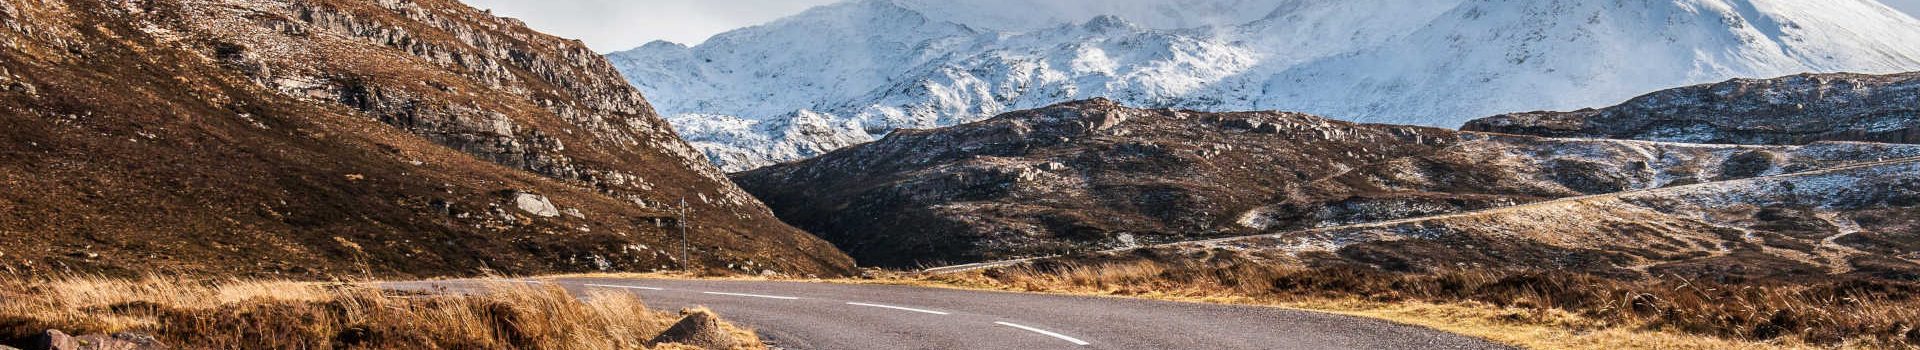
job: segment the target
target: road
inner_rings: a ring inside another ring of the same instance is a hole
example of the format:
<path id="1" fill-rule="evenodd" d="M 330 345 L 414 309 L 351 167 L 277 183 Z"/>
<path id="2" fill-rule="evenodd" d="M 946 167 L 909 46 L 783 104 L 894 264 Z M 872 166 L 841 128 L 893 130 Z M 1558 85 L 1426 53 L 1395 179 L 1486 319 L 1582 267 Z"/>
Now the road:
<path id="1" fill-rule="evenodd" d="M 645 279 L 557 278 L 511 282 L 555 284 L 579 294 L 591 288 L 635 292 L 651 307 L 665 311 L 705 305 L 728 320 L 751 327 L 779 349 L 1335 349 L 1504 349 L 1508 347 L 1469 337 L 1418 327 L 1362 318 L 1277 308 L 1094 297 L 1068 296 L 901 286 L 791 282 Z M 474 286 L 476 281 L 388 283 L 390 289 L 423 289 L 441 286 L 457 289 Z"/>

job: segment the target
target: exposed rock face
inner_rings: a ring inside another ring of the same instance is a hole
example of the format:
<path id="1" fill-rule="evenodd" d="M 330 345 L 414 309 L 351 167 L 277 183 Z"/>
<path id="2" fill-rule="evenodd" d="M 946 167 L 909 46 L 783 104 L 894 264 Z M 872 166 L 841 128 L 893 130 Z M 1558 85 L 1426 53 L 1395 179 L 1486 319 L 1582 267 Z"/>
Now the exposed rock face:
<path id="1" fill-rule="evenodd" d="M 1160 253 L 1225 248 L 1287 264 L 1360 263 L 1394 270 L 1419 271 L 1435 269 L 1521 267 L 1578 271 L 1629 278 L 1665 275 L 1725 279 L 1817 279 L 1839 274 L 1906 280 L 1920 279 L 1920 195 L 1920 159 L 1907 159 L 1785 175 L 1665 188 L 1569 200 L 1551 201 L 1497 210 L 1403 221 L 1295 231 L 1260 236 L 1154 247 Z"/>
<path id="2" fill-rule="evenodd" d="M 0 192 L 0 241 L 11 249 L 1 265 L 30 269 L 242 269 L 280 274 L 367 270 L 410 274 L 662 268 L 680 264 L 667 253 L 636 247 L 664 246 L 676 202 L 688 199 L 699 264 L 751 266 L 797 273 L 839 273 L 852 262 L 823 241 L 781 223 L 677 136 L 602 58 L 575 41 L 551 37 L 451 0 L 238 0 L 38 1 L 0 0 L 0 40 L 5 42 L 0 98 L 7 129 L 0 146 L 0 184 L 37 190 Z M 511 194 L 524 192 L 546 197 L 533 211 L 512 210 L 528 202 Z M 101 252 L 98 258 L 54 258 L 82 246 Z"/>
<path id="3" fill-rule="evenodd" d="M 1807 146 L 1715 146 L 1634 141 L 1552 139 L 1404 126 L 1347 123 L 1303 114 L 1276 112 L 1220 113 L 1125 108 L 1106 100 L 1089 100 L 1006 114 L 980 122 L 933 130 L 903 130 L 878 141 L 807 160 L 736 174 L 736 181 L 768 203 L 784 219 L 836 243 L 865 264 L 907 267 L 1124 247 L 1211 237 L 1233 236 L 1434 215 L 1572 197 L 1786 173 L 1879 159 L 1920 155 L 1920 146 L 1824 142 Z"/>
<path id="4" fill-rule="evenodd" d="M 1463 130 L 1560 137 L 1610 138 L 1703 143 L 1794 145 L 1833 140 L 1908 143 L 1920 143 L 1920 72 L 1886 75 L 1842 74 L 1806 74 L 1770 79 L 1738 79 L 1720 83 L 1672 89 L 1641 96 L 1618 106 L 1569 112 L 1536 112 L 1509 114 L 1474 120 L 1464 125 Z"/>

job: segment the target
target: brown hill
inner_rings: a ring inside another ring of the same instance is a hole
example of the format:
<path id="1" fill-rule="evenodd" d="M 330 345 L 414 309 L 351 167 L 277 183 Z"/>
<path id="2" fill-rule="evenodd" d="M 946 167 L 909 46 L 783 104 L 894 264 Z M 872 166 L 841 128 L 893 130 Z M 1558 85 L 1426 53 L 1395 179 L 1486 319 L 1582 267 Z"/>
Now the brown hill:
<path id="1" fill-rule="evenodd" d="M 1644 95 L 1617 106 L 1568 112 L 1535 112 L 1501 115 L 1468 122 L 1463 130 L 1560 137 L 1613 138 L 1681 142 L 1741 144 L 1803 144 L 1820 141 L 1852 141 L 1920 143 L 1920 72 L 1885 75 L 1847 74 L 1806 74 L 1770 79 L 1736 79 L 1725 82 L 1672 89 Z"/>
<path id="2" fill-rule="evenodd" d="M 1358 263 L 1399 271 L 1429 271 L 1437 269 L 1529 267 L 1632 278 L 1667 275 L 1728 280 L 1819 280 L 1836 274 L 1903 280 L 1920 280 L 1920 197 L 1920 158 L 1908 158 L 1800 173 L 1567 199 L 1476 212 L 1167 245 L 1155 248 L 1155 253 L 1225 249 L 1262 257 L 1274 263 L 1316 265 Z"/>
<path id="3" fill-rule="evenodd" d="M 863 263 L 899 267 L 945 264 L 1116 248 L 1215 237 L 1237 236 L 1452 213 L 1570 197 L 1771 175 L 1880 159 L 1920 155 L 1920 146 L 1824 142 L 1808 146 L 1717 146 L 1635 141 L 1553 139 L 1402 126 L 1349 123 L 1295 113 L 1269 112 L 1227 113 L 1130 109 L 1102 99 L 1005 114 L 979 122 L 939 129 L 899 131 L 882 140 L 807 160 L 736 174 L 735 180 L 773 207 L 781 218 L 834 242 Z"/>
<path id="4" fill-rule="evenodd" d="M 12 271 L 59 271 L 422 275 L 672 268 L 680 265 L 673 214 L 681 197 L 691 203 L 694 253 L 698 266 L 824 274 L 845 272 L 852 261 L 823 241 L 779 222 L 763 205 L 731 184 L 678 137 L 602 58 L 578 43 L 530 31 L 518 22 L 469 8 L 453 0 L 246 0 L 50 1 L 0 0 L 0 88 L 0 250 L 0 265 Z"/>

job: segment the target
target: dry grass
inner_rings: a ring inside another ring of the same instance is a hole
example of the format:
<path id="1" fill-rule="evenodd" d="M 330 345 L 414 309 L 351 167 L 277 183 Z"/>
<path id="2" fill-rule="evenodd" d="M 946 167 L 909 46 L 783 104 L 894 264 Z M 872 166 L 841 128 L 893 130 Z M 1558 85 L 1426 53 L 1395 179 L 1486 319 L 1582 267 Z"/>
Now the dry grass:
<path id="1" fill-rule="evenodd" d="M 18 342 L 52 328 L 72 334 L 137 332 L 151 335 L 178 349 L 645 349 L 644 343 L 672 325 L 681 315 L 648 309 L 637 297 L 627 293 L 597 292 L 579 297 L 557 287 L 516 284 L 487 285 L 475 293 L 400 293 L 362 285 L 233 280 L 209 282 L 159 276 L 136 280 L 77 276 L 47 281 L 0 281 L 0 342 Z M 762 344 L 752 332 L 725 324 L 726 330 L 742 344 Z M 655 348 L 687 348 L 670 343 Z"/>
<path id="2" fill-rule="evenodd" d="M 1777 347 L 1911 348 L 1919 344 L 1920 285 L 1899 282 L 1847 279 L 1811 284 L 1724 285 L 1676 278 L 1624 281 L 1571 273 L 1534 271 L 1455 271 L 1409 274 L 1348 267 L 1313 269 L 1286 268 L 1221 255 L 1202 259 L 1165 262 L 1143 259 L 1083 264 L 1052 262 L 960 274 L 915 277 L 921 282 L 953 286 L 1023 291 L 1129 296 L 1177 300 L 1275 305 L 1359 315 L 1427 326 L 1533 348 L 1732 348 Z"/>

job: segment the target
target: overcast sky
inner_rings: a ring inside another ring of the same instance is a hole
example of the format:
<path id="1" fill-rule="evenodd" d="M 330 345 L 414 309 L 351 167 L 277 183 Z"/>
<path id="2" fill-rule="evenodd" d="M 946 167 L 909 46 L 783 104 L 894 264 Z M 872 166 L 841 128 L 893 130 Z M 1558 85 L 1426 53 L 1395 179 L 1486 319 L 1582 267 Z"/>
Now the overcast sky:
<path id="1" fill-rule="evenodd" d="M 1920 0 L 1882 0 L 1882 2 L 1902 10 L 1917 17 L 1920 17 Z"/>
<path id="2" fill-rule="evenodd" d="M 594 49 L 601 52 L 626 50 L 654 40 L 664 40 L 694 45 L 715 34 L 737 28 L 763 23 L 799 12 L 810 7 L 835 2 L 840 0 L 462 0 L 476 7 L 493 9 L 495 13 L 524 20 L 536 30 L 564 37 L 581 39 Z M 1911 14 L 1920 14 L 1920 0 L 1880 0 Z"/>
<path id="3" fill-rule="evenodd" d="M 461 0 L 478 8 L 493 9 L 496 14 L 522 19 L 535 29 L 558 36 L 581 39 L 594 49 L 603 52 L 626 50 L 654 40 L 665 40 L 692 45 L 720 32 L 763 23 L 802 11 L 811 7 L 835 2 L 839 0 Z"/>

